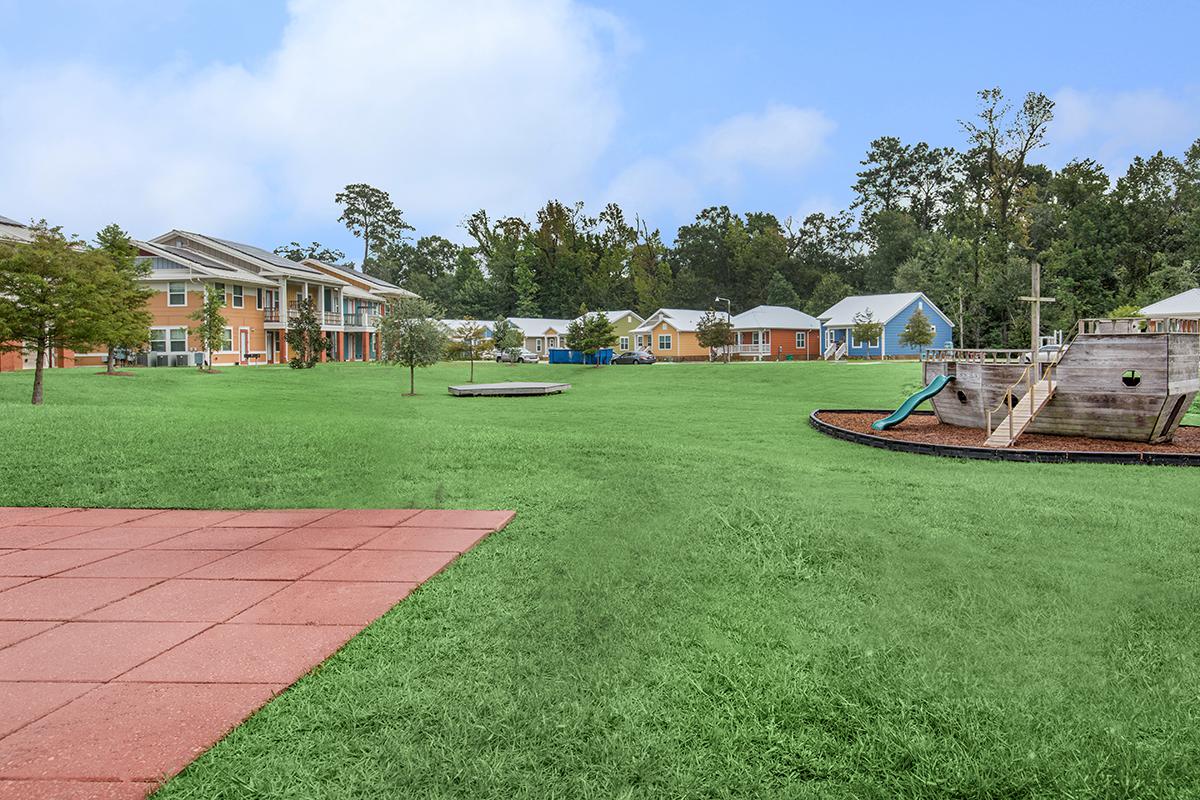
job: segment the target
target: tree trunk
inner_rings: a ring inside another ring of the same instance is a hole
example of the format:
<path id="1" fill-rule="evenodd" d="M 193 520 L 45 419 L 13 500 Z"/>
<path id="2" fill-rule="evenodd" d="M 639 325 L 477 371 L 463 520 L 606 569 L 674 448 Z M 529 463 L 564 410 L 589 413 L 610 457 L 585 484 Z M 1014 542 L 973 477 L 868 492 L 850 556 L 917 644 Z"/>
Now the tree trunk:
<path id="1" fill-rule="evenodd" d="M 115 347 L 109 346 L 107 353 L 107 365 L 106 374 L 112 375 L 115 371 L 114 367 Z"/>
<path id="2" fill-rule="evenodd" d="M 415 367 L 410 365 L 410 389 L 409 396 L 415 395 Z"/>
<path id="3" fill-rule="evenodd" d="M 32 400 L 32 405 L 41 405 L 43 402 L 43 365 L 47 349 L 45 337 L 42 337 L 37 340 L 35 373 Z"/>
<path id="4" fill-rule="evenodd" d="M 473 356 L 470 361 L 470 375 L 469 382 L 473 384 L 473 375 L 474 361 Z"/>
<path id="5" fill-rule="evenodd" d="M 370 232 L 370 225 L 364 225 L 364 254 L 362 263 L 359 270 L 365 274 L 366 265 L 369 254 Z"/>

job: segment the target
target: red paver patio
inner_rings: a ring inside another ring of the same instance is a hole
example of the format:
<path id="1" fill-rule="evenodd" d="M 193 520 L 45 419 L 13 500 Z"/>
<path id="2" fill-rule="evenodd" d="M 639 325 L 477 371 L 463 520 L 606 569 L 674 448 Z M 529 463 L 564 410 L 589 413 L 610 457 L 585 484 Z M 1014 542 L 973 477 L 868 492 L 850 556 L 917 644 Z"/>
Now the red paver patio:
<path id="1" fill-rule="evenodd" d="M 511 520 L 512 512 L 385 510 L 184 511 L 178 510 L 0 508 L 0 794 L 0 798 L 143 798 L 269 700 L 340 648 L 346 641 L 470 547 Z"/>

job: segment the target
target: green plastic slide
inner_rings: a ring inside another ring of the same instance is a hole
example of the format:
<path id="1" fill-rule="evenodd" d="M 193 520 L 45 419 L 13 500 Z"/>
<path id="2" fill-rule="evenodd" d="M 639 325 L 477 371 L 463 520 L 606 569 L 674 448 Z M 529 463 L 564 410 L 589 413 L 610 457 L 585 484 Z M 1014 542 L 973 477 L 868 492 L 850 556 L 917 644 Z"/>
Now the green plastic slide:
<path id="1" fill-rule="evenodd" d="M 956 379 L 951 375 L 937 375 L 928 385 L 905 400 L 895 412 L 888 416 L 872 423 L 872 428 L 876 430 L 886 430 L 905 420 L 917 406 L 941 392 L 948 384 Z"/>

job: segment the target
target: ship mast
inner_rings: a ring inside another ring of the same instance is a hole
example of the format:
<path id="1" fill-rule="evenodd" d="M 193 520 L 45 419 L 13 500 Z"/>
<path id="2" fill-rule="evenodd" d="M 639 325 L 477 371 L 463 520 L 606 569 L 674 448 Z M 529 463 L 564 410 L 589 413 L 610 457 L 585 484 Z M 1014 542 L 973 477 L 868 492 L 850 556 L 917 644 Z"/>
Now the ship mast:
<path id="1" fill-rule="evenodd" d="M 1031 329 L 1031 365 L 1037 365 L 1039 353 L 1041 304 L 1055 302 L 1055 298 L 1041 296 L 1040 287 L 1040 264 L 1034 260 L 1031 264 L 1031 295 L 1018 298 L 1031 304 L 1031 315 L 1030 319 Z"/>

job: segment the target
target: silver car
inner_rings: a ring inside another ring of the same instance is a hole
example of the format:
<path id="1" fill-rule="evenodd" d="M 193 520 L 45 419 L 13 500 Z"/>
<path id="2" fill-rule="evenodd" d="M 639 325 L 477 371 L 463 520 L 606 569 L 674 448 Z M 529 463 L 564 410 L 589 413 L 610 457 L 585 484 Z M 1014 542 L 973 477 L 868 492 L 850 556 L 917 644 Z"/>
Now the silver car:
<path id="1" fill-rule="evenodd" d="M 523 348 L 516 351 L 511 350 L 498 352 L 495 357 L 496 363 L 506 362 L 527 363 L 538 363 L 540 359 L 538 354 Z"/>

